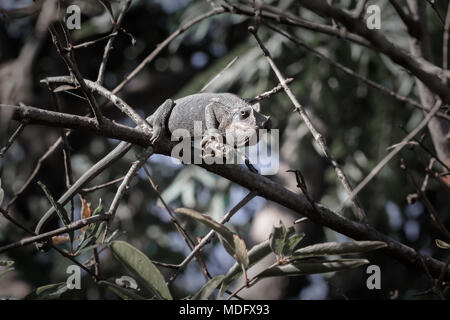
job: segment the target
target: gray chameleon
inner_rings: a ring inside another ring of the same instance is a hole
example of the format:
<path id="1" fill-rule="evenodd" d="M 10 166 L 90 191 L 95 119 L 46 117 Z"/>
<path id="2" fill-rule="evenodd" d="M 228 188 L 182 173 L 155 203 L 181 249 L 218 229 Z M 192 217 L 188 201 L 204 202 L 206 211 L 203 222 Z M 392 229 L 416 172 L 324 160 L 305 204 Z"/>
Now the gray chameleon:
<path id="1" fill-rule="evenodd" d="M 244 100 L 230 93 L 200 93 L 181 98 L 174 101 L 168 99 L 150 116 L 146 119 L 153 130 L 151 141 L 152 145 L 164 134 L 170 135 L 178 129 L 186 129 L 193 138 L 200 138 L 194 128 L 195 121 L 201 122 L 203 130 L 215 130 L 223 139 L 224 143 L 228 146 L 227 141 L 231 142 L 233 148 L 248 144 L 252 141 L 251 137 L 259 129 L 270 129 L 271 124 L 270 118 L 259 112 L 259 104 L 251 105 Z M 132 143 L 122 142 L 80 177 L 57 201 L 64 206 L 83 186 L 94 178 L 112 163 L 120 158 L 131 149 Z M 36 235 L 40 233 L 56 210 L 52 207 L 45 214 L 38 223 L 35 230 Z M 38 249 L 44 250 L 46 246 L 41 243 L 37 245 Z M 213 151 L 218 151 L 217 144 L 212 144 Z M 207 145 L 209 141 L 202 141 L 203 146 Z"/>

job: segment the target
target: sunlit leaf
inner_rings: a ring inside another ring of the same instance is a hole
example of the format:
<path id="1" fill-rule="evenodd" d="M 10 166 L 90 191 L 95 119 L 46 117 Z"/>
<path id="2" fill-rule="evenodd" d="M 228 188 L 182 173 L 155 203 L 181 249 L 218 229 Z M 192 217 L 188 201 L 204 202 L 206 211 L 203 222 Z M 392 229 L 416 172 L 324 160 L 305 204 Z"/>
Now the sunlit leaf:
<path id="1" fill-rule="evenodd" d="M 295 251 L 290 259 L 300 259 L 312 257 L 331 255 L 337 255 L 354 254 L 361 253 L 382 248 L 387 246 L 387 244 L 383 242 L 377 241 L 354 241 L 350 242 L 345 242 L 341 243 L 335 242 L 331 242 L 321 243 L 301 248 Z"/>
<path id="2" fill-rule="evenodd" d="M 365 259 L 342 259 L 338 260 L 318 260 L 300 261 L 296 260 L 291 263 L 272 267 L 265 270 L 258 275 L 258 278 L 274 277 L 279 276 L 300 276 L 310 274 L 324 273 L 356 268 L 369 263 L 369 261 Z"/>
<path id="3" fill-rule="evenodd" d="M 172 297 L 167 286 L 164 278 L 158 269 L 150 260 L 146 255 L 131 245 L 123 241 L 113 241 L 110 245 L 111 250 L 116 258 L 141 281 L 147 289 L 161 299 L 165 299 L 172 300 Z"/>
<path id="4" fill-rule="evenodd" d="M 246 269 L 249 263 L 248 255 L 245 243 L 237 234 L 232 232 L 226 227 L 208 216 L 202 214 L 194 210 L 186 208 L 179 208 L 174 211 L 177 213 L 181 213 L 202 223 L 211 228 L 219 234 L 223 239 L 223 244 L 228 253 L 234 257 L 238 263 L 239 263 Z"/>
<path id="5" fill-rule="evenodd" d="M 207 300 L 214 291 L 222 282 L 222 281 L 225 277 L 224 275 L 220 275 L 213 278 L 206 283 L 198 292 L 193 295 L 191 299 L 194 300 Z"/>

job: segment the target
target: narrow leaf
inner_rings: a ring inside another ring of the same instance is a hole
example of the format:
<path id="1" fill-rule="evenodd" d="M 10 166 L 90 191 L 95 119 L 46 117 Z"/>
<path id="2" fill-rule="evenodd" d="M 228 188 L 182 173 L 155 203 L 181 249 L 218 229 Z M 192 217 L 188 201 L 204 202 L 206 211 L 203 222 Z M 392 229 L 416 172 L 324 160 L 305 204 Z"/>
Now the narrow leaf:
<path id="1" fill-rule="evenodd" d="M 60 283 L 52 284 L 44 286 L 38 288 L 33 292 L 25 297 L 24 299 L 27 300 L 45 300 L 56 299 L 60 298 L 61 295 L 68 290 L 66 282 L 62 282 Z"/>
<path id="2" fill-rule="evenodd" d="M 14 261 L 6 260 L 0 260 L 0 267 L 9 267 L 13 265 L 14 263 Z"/>
<path id="3" fill-rule="evenodd" d="M 10 267 L 12 268 L 8 268 L 4 270 L 0 271 L 0 279 L 9 272 L 14 270 L 14 268 Z"/>
<path id="4" fill-rule="evenodd" d="M 439 239 L 435 239 L 435 242 L 438 247 L 442 249 L 450 249 L 450 244 L 444 241 Z"/>
<path id="5" fill-rule="evenodd" d="M 256 277 L 261 278 L 281 276 L 300 276 L 310 274 L 325 273 L 339 271 L 343 270 L 356 268 L 369 263 L 369 261 L 365 259 L 341 259 L 339 260 L 325 260 L 295 261 L 291 263 L 285 265 L 281 265 L 269 268 L 262 272 Z"/>
<path id="6" fill-rule="evenodd" d="M 299 234 L 295 234 L 290 237 L 286 240 L 282 251 L 282 255 L 286 257 L 287 257 L 291 256 L 295 248 L 302 239 L 304 238 L 305 234 L 303 233 Z"/>
<path id="7" fill-rule="evenodd" d="M 353 241 L 351 242 L 342 242 L 344 243 L 330 242 L 322 243 L 309 246 L 296 250 L 293 254 L 291 259 L 300 259 L 312 257 L 331 255 L 337 255 L 354 254 L 361 253 L 385 247 L 388 245 L 384 242 L 376 241 Z"/>
<path id="8" fill-rule="evenodd" d="M 4 197 L 4 192 L 2 188 L 1 187 L 1 178 L 0 180 L 0 205 L 1 207 Z"/>
<path id="9" fill-rule="evenodd" d="M 214 291 L 222 282 L 222 281 L 225 277 L 224 275 L 220 275 L 215 277 L 210 280 L 196 293 L 192 296 L 191 300 L 207 300 Z"/>
<path id="10" fill-rule="evenodd" d="M 146 255 L 131 245 L 123 241 L 113 241 L 110 246 L 111 250 L 116 258 L 139 279 L 141 280 L 145 287 L 159 298 L 164 299 L 172 300 L 172 297 L 167 286 L 164 278 L 159 270 L 150 260 Z"/>
<path id="11" fill-rule="evenodd" d="M 101 280 L 103 281 L 98 281 L 99 285 L 100 285 L 106 288 L 124 300 L 145 300 L 147 299 L 137 294 L 130 289 L 127 289 L 110 282 Z"/>
<path id="12" fill-rule="evenodd" d="M 278 256 L 282 255 L 283 248 L 285 244 L 285 241 L 287 233 L 286 229 L 281 220 L 279 226 L 274 226 L 271 233 L 269 238 L 270 242 L 270 246 L 273 252 Z"/>

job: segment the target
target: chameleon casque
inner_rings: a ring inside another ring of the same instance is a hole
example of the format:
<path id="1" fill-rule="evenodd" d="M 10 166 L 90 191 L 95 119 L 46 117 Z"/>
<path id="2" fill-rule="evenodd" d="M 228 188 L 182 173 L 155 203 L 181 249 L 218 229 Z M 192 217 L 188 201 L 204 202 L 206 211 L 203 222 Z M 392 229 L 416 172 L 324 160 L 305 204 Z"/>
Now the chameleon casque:
<path id="1" fill-rule="evenodd" d="M 247 145 L 256 139 L 249 139 L 257 133 L 258 129 L 271 129 L 270 117 L 264 115 L 259 112 L 259 104 L 251 105 L 244 100 L 233 94 L 227 93 L 200 93 L 181 98 L 175 101 L 168 99 L 150 116 L 146 120 L 153 130 L 151 144 L 155 143 L 163 134 L 170 136 L 176 129 L 186 129 L 193 138 L 203 138 L 195 135 L 194 122 L 201 121 L 203 131 L 214 130 L 223 137 L 223 141 L 226 146 L 234 148 Z M 130 150 L 132 143 L 122 142 L 81 176 L 58 200 L 60 204 L 64 205 L 87 183 L 97 176 L 113 162 L 117 160 Z M 45 214 L 38 223 L 35 230 L 36 235 L 41 233 L 46 224 L 56 211 L 52 206 Z M 47 246 L 42 243 L 37 243 L 38 249 L 45 250 Z M 202 141 L 202 146 L 207 145 L 208 141 Z M 217 143 L 213 145 L 213 150 L 217 150 Z M 227 140 L 232 142 L 232 146 L 227 144 Z"/>

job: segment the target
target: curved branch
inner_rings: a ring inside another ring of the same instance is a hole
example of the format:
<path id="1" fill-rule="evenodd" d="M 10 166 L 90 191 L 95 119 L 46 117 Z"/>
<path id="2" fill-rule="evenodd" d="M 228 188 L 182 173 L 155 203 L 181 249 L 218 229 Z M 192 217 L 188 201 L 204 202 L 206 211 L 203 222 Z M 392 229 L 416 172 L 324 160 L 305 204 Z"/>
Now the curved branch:
<path id="1" fill-rule="evenodd" d="M 418 270 L 423 270 L 422 261 L 433 276 L 438 277 L 444 269 L 444 263 L 430 257 L 421 257 L 416 250 L 397 241 L 383 234 L 367 224 L 356 222 L 340 216 L 331 210 L 319 204 L 313 207 L 304 195 L 296 194 L 268 178 L 252 172 L 239 165 L 204 165 L 200 167 L 226 178 L 254 192 L 268 200 L 273 201 L 306 217 L 318 224 L 329 228 L 356 240 L 370 240 L 387 242 L 388 246 L 380 251 L 400 261 L 409 267 L 413 267 Z M 13 119 L 19 121 L 28 120 L 30 124 L 37 123 L 57 127 L 63 127 L 87 131 L 103 136 L 139 144 L 143 146 L 150 146 L 150 137 L 140 130 L 127 127 L 111 122 L 106 122 L 102 129 L 97 125 L 95 119 L 70 115 L 23 106 L 0 105 L 0 110 L 5 108 L 13 111 Z M 177 143 L 170 141 L 167 137 L 163 137 L 153 145 L 154 152 L 170 156 L 172 148 Z M 450 269 L 446 268 L 446 279 L 450 279 Z"/>

